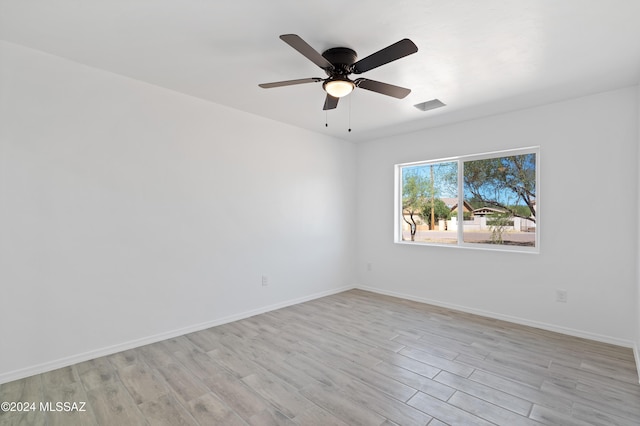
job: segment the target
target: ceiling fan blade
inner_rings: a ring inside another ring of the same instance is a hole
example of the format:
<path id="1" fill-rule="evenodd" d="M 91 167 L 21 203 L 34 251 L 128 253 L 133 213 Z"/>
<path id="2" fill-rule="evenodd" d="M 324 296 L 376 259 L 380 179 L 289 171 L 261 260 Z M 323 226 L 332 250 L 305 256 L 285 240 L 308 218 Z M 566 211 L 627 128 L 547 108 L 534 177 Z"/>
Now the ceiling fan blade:
<path id="1" fill-rule="evenodd" d="M 279 36 L 282 40 L 318 66 L 323 69 L 332 69 L 333 65 L 317 51 L 296 34 L 287 34 Z"/>
<path id="2" fill-rule="evenodd" d="M 356 62 L 353 66 L 353 71 L 355 74 L 359 74 L 396 60 L 414 53 L 418 51 L 417 47 L 410 39 L 403 39 Z"/>
<path id="3" fill-rule="evenodd" d="M 400 99 L 404 98 L 412 91 L 409 89 L 373 80 L 363 78 L 360 78 L 354 81 L 354 83 L 357 87 L 378 93 L 393 97 Z"/>
<path id="4" fill-rule="evenodd" d="M 260 87 L 265 88 L 270 88 L 286 86 L 301 84 L 319 82 L 324 80 L 321 78 L 304 78 L 306 79 L 301 79 L 282 81 L 278 82 L 266 83 L 259 84 Z"/>
<path id="5" fill-rule="evenodd" d="M 336 108 L 338 104 L 339 98 L 331 96 L 332 95 L 327 94 L 326 96 L 324 105 L 323 110 L 327 110 L 334 109 Z"/>

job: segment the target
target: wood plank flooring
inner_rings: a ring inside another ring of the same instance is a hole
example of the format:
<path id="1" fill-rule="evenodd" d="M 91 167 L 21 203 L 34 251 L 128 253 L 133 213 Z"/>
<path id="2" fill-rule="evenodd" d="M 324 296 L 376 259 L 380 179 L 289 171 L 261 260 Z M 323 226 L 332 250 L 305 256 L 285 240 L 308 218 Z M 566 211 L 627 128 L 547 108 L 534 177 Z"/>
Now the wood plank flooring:
<path id="1" fill-rule="evenodd" d="M 0 413 L 0 425 L 320 425 L 594 425 L 640 425 L 640 390 L 632 350 L 358 290 L 353 290 L 257 316 L 1 385 L 0 401 L 36 402 L 37 411 Z M 84 412 L 40 411 L 39 402 L 54 402 L 87 402 Z"/>

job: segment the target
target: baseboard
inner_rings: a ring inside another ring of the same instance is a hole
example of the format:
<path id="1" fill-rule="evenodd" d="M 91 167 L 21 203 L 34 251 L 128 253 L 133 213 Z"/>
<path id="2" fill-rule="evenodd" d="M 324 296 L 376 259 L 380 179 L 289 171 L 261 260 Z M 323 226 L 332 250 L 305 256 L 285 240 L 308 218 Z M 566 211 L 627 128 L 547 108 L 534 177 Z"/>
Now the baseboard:
<path id="1" fill-rule="evenodd" d="M 164 340 L 199 331 L 209 328 L 240 320 L 264 313 L 342 292 L 356 288 L 355 286 L 345 286 L 340 288 L 329 290 L 251 310 L 206 322 L 161 333 L 86 352 L 25 368 L 0 374 L 0 384 L 6 383 L 71 365 L 100 357 L 109 355 Z"/>
<path id="2" fill-rule="evenodd" d="M 633 341 L 626 340 L 584 331 L 526 319 L 472 308 L 466 306 L 458 305 L 427 298 L 419 297 L 407 294 L 359 285 L 354 288 L 376 293 L 400 298 L 433 305 L 477 315 L 489 318 L 496 319 L 559 333 L 623 347 L 634 348 L 635 344 Z M 640 367 L 637 351 L 635 351 L 636 355 L 636 365 Z"/>

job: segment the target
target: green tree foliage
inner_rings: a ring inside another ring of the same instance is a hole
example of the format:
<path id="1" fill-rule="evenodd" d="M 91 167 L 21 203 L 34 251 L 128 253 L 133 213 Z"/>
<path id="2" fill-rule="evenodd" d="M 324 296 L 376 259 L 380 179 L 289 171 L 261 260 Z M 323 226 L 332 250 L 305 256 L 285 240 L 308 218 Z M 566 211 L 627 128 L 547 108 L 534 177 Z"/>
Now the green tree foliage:
<path id="1" fill-rule="evenodd" d="M 436 221 L 441 219 L 446 220 L 450 218 L 451 212 L 450 210 L 442 200 L 438 198 L 433 199 L 433 203 L 431 199 L 426 199 L 421 211 L 421 216 L 425 219 L 430 217 L 433 205 L 434 217 Z"/>
<path id="2" fill-rule="evenodd" d="M 515 212 L 514 216 L 526 218 L 528 218 L 532 216 L 532 212 L 528 206 L 520 205 L 512 205 L 509 210 Z"/>
<path id="3" fill-rule="evenodd" d="M 465 198 L 471 201 L 472 205 L 476 203 L 498 208 L 508 212 L 511 216 L 527 218 L 535 222 L 536 196 L 536 157 L 534 153 L 465 162 L 464 167 L 464 184 Z"/>
<path id="4" fill-rule="evenodd" d="M 430 191 L 432 187 L 429 180 L 421 173 L 419 169 L 406 169 L 403 174 L 403 183 L 402 187 L 403 193 L 402 199 L 403 219 L 406 223 L 410 225 L 411 241 L 415 241 L 415 235 L 417 228 L 416 217 L 420 215 L 423 209 L 427 199 L 429 199 L 431 194 Z M 408 220 L 406 216 L 409 216 Z"/>
<path id="5" fill-rule="evenodd" d="M 411 240 L 414 241 L 417 228 L 417 218 L 419 217 L 431 226 L 432 205 L 434 221 L 439 219 L 448 218 L 450 213 L 444 202 L 437 198 L 441 194 L 455 194 L 457 190 L 457 162 L 444 162 L 403 168 L 402 175 L 402 197 L 403 219 L 411 228 Z"/>

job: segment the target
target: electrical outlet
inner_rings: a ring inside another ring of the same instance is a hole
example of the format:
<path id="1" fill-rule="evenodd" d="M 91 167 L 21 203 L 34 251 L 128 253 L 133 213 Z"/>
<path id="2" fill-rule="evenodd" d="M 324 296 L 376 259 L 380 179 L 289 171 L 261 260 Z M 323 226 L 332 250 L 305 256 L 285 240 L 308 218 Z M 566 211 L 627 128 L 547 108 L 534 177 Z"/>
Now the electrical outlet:
<path id="1" fill-rule="evenodd" d="M 269 284 L 269 279 L 267 275 L 262 275 L 262 286 L 268 286 Z"/>
<path id="2" fill-rule="evenodd" d="M 557 289 L 556 294 L 556 301 L 559 302 L 563 303 L 567 303 L 568 298 L 567 293 L 567 291 L 562 289 Z"/>

